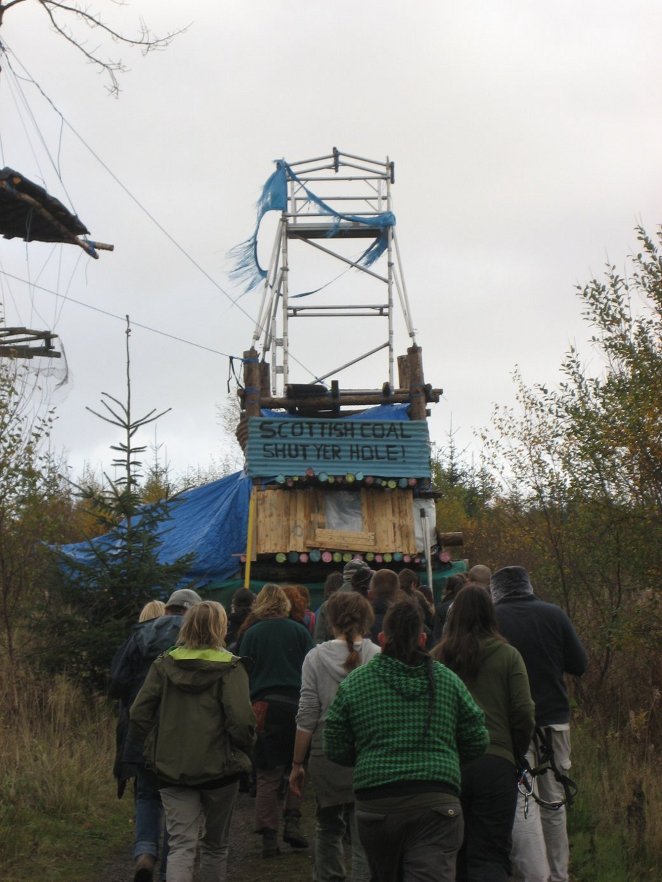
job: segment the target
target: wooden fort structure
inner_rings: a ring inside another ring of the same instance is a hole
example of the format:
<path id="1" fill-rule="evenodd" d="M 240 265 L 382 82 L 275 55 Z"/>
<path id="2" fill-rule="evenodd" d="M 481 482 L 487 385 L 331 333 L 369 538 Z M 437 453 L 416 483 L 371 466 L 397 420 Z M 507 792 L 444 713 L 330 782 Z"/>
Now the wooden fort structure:
<path id="1" fill-rule="evenodd" d="M 270 265 L 261 274 L 262 299 L 251 346 L 243 355 L 240 421 L 237 434 L 245 454 L 247 473 L 253 481 L 245 556 L 245 584 L 250 578 L 317 583 L 355 556 L 362 556 L 372 567 L 415 568 L 429 584 L 451 566 L 449 547 L 461 544 L 461 534 L 437 531 L 427 421 L 430 405 L 439 401 L 442 392 L 425 381 L 421 348 L 417 344 L 402 270 L 391 201 L 395 165 L 389 160 L 378 162 L 334 150 L 329 155 L 290 164 L 280 160 L 263 193 L 263 203 L 280 212 Z M 328 340 L 331 320 L 360 318 L 380 322 L 386 330 L 381 343 L 307 383 L 291 382 L 293 356 L 290 350 L 294 320 L 320 318 Z M 361 279 L 339 302 L 330 303 L 327 290 L 298 293 L 291 280 L 297 254 L 308 249 L 340 263 Z M 378 354 L 387 354 L 387 379 L 374 388 L 343 388 L 336 375 Z M 404 354 L 395 355 L 395 318 L 399 312 L 411 343 Z M 348 254 L 349 246 L 361 254 Z"/>

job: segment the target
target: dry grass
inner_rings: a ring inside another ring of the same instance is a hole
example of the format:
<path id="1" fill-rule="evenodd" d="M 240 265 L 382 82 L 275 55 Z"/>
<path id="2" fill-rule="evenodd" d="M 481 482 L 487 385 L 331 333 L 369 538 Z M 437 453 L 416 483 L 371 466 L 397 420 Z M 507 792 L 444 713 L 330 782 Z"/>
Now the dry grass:
<path id="1" fill-rule="evenodd" d="M 578 882 L 656 882 L 662 877 L 662 792 L 659 783 L 662 770 L 659 753 L 644 721 L 633 717 L 627 726 L 618 731 L 599 728 L 586 719 L 573 729 L 573 764 L 572 775 L 579 785 L 577 801 L 569 814 L 569 828 L 571 833 L 573 878 Z"/>
<path id="2" fill-rule="evenodd" d="M 103 701 L 90 701 L 62 676 L 46 682 L 24 672 L 16 676 L 16 691 L 7 680 L 5 671 L 0 678 L 0 864 L 3 868 L 3 882 L 19 882 L 41 876 L 50 880 L 90 880 L 89 866 L 96 861 L 103 863 L 106 851 L 130 836 L 131 799 L 126 798 L 121 804 L 116 798 L 112 776 L 115 725 L 111 711 Z"/>
<path id="3" fill-rule="evenodd" d="M 26 882 L 35 878 L 47 878 L 51 882 L 85 882 L 100 878 L 107 856 L 122 850 L 130 861 L 133 804 L 129 795 L 117 801 L 112 774 L 115 722 L 113 711 L 103 699 L 90 699 L 63 677 L 45 682 L 26 672 L 18 676 L 16 694 L 0 671 L 0 861 L 3 882 Z M 572 850 L 572 869 L 574 882 L 655 882 L 662 878 L 662 799 L 660 758 L 646 717 L 634 715 L 616 731 L 581 718 L 573 727 L 573 776 L 580 787 L 577 800 L 569 815 Z M 246 806 L 234 836 L 243 858 L 233 869 L 237 879 L 257 879 L 264 870 L 252 832 L 251 806 Z M 309 878 L 308 859 L 290 856 L 283 864 L 294 862 L 287 872 L 294 878 Z M 12 695 L 20 696 L 17 707 Z"/>

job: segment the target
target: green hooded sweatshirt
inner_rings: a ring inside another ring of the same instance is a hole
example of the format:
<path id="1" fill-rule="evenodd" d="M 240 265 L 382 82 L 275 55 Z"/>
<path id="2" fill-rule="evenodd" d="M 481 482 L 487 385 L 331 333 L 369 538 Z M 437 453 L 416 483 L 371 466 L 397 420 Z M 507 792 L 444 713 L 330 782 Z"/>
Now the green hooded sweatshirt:
<path id="1" fill-rule="evenodd" d="M 482 710 L 478 707 L 459 677 L 437 661 L 432 662 L 428 671 L 426 664 L 411 666 L 382 653 L 353 671 L 340 683 L 334 700 L 328 711 L 324 735 L 324 749 L 329 759 L 342 765 L 354 765 L 354 789 L 360 798 L 371 798 L 370 791 L 403 782 L 433 789 L 443 789 L 456 793 L 460 792 L 460 764 L 475 759 L 484 753 L 489 741 Z"/>
<path id="2" fill-rule="evenodd" d="M 145 681 L 130 710 L 131 725 L 136 738 L 144 743 L 144 754 L 148 766 L 156 771 L 161 784 L 205 788 L 221 785 L 252 767 L 249 755 L 255 740 L 255 719 L 250 701 L 248 675 L 241 660 L 225 650 L 191 650 L 184 647 L 177 647 L 161 655 L 152 665 Z"/>

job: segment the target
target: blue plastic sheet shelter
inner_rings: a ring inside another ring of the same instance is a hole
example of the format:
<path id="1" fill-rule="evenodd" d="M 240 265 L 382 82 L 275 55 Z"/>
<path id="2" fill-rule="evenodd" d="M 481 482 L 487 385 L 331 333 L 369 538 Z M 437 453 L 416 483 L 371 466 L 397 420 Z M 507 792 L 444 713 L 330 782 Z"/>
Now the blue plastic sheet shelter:
<path id="1" fill-rule="evenodd" d="M 195 558 L 183 581 L 189 583 L 194 581 L 198 587 L 225 581 L 239 572 L 239 555 L 245 552 L 248 517 L 248 511 L 252 482 L 244 472 L 239 472 L 183 493 L 170 503 L 170 517 L 159 525 L 157 532 L 162 541 L 158 556 L 161 563 L 171 563 L 187 553 L 194 552 Z M 95 548 L 112 550 L 112 533 L 90 541 L 62 546 L 60 551 L 81 563 L 93 562 Z"/>

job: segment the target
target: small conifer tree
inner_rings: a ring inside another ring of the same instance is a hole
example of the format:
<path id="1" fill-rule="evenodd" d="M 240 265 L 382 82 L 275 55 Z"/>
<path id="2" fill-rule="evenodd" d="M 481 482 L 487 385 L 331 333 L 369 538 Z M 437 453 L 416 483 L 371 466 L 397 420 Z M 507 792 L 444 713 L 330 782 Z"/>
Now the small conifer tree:
<path id="1" fill-rule="evenodd" d="M 143 476 L 140 457 L 147 448 L 136 443 L 135 437 L 139 430 L 163 416 L 168 410 L 157 413 L 155 408 L 139 418 L 132 413 L 129 340 L 131 331 L 127 316 L 126 345 L 126 401 L 122 402 L 108 393 L 102 393 L 102 412 L 86 409 L 122 431 L 122 440 L 110 448 L 118 453 L 113 463 L 119 474 L 113 478 L 105 472 L 101 485 L 92 483 L 77 488 L 91 515 L 107 532 L 91 541 L 84 555 L 60 552 L 62 584 L 67 610 L 62 617 L 60 628 L 67 632 L 70 657 L 60 660 L 71 673 L 97 687 L 103 687 L 113 653 L 129 633 L 144 603 L 155 598 L 165 598 L 182 583 L 194 557 L 194 553 L 184 555 L 171 562 L 162 562 L 160 555 L 164 531 L 177 499 L 167 498 L 145 503 L 141 487 Z"/>

